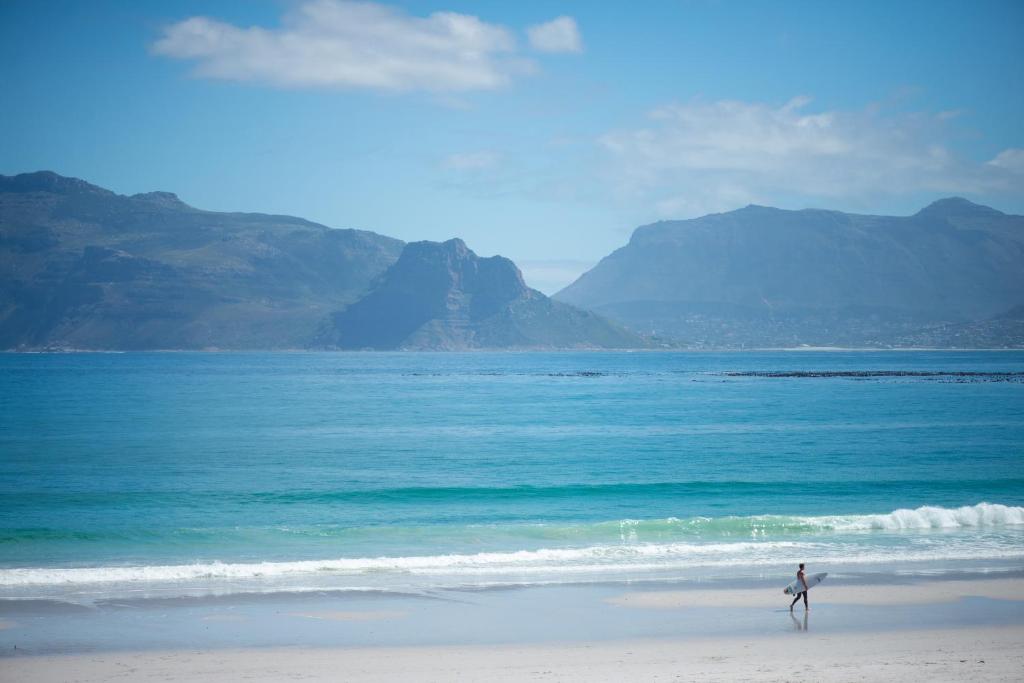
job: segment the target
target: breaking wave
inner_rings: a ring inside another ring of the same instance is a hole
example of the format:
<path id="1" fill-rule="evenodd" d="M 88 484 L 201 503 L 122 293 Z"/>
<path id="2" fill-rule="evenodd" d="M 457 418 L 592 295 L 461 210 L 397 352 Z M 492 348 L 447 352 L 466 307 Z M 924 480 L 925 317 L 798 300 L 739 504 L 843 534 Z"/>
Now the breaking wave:
<path id="1" fill-rule="evenodd" d="M 263 562 L 198 562 L 194 564 L 78 567 L 24 567 L 0 569 L 0 589 L 99 584 L 150 584 L 213 581 L 253 581 L 303 577 L 331 578 L 382 575 L 469 577 L 512 575 L 537 575 L 569 577 L 586 573 L 615 573 L 702 567 L 752 567 L 787 564 L 811 558 L 817 563 L 859 564 L 955 560 L 1024 558 L 1024 543 L 1010 528 L 1024 525 L 1024 507 L 983 503 L 956 508 L 926 507 L 899 509 L 886 514 L 806 517 L 769 515 L 764 516 L 649 520 L 624 520 L 590 525 L 588 536 L 606 541 L 578 547 L 563 547 L 487 552 Z M 955 529 L 988 531 L 1006 527 L 1011 536 L 977 542 L 977 536 L 969 533 L 931 538 L 929 534 L 912 534 L 911 542 L 887 543 L 872 532 L 918 532 Z M 665 537 L 684 539 L 658 543 L 644 539 Z M 581 537 L 563 533 L 546 536 Z"/>

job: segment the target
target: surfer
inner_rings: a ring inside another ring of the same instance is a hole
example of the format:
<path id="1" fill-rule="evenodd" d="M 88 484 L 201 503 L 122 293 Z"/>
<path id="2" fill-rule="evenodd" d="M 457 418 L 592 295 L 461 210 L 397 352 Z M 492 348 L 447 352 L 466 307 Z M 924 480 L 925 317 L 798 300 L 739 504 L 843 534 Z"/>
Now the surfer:
<path id="1" fill-rule="evenodd" d="M 805 610 L 809 610 L 807 594 L 809 588 L 806 581 L 804 569 L 806 564 L 800 562 L 799 566 L 799 570 L 797 574 L 797 579 L 803 586 L 804 590 L 796 594 L 796 595 L 790 606 L 790 611 L 793 612 L 793 606 L 799 601 L 801 596 L 803 596 L 805 606 Z"/>

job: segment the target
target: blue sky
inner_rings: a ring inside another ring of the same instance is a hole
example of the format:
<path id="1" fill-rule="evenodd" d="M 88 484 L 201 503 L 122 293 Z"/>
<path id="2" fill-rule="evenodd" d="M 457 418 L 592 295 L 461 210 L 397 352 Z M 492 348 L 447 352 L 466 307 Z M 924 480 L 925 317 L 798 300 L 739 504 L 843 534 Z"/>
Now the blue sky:
<path id="1" fill-rule="evenodd" d="M 1024 2 L 711 2 L 447 2 L 350 3 L 337 0 L 186 2 L 5 0 L 0 3 L 0 81 L 2 85 L 0 174 L 50 169 L 126 193 L 167 189 L 199 208 L 295 214 L 333 226 L 369 229 L 406 240 L 462 238 L 481 255 L 502 254 L 517 260 L 530 283 L 550 293 L 627 240 L 634 227 L 654 220 L 691 217 L 756 203 L 792 208 L 815 206 L 870 213 L 910 214 L 936 198 L 958 194 L 1015 214 L 1024 211 Z"/>

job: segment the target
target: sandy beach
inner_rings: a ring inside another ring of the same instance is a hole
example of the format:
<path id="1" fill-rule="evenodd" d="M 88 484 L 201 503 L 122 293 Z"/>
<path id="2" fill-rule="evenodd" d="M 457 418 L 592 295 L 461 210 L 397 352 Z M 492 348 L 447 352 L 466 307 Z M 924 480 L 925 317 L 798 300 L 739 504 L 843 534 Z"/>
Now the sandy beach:
<path id="1" fill-rule="evenodd" d="M 208 681 L 241 680 L 454 681 L 458 680 L 657 681 L 721 680 L 776 681 L 1017 681 L 1024 673 L 1024 578 L 1006 577 L 917 581 L 904 584 L 827 584 L 811 593 L 813 611 L 788 613 L 788 600 L 764 588 L 669 587 L 524 589 L 463 595 L 461 600 L 414 601 L 386 598 L 380 604 L 339 597 L 336 602 L 214 601 L 182 606 L 136 603 L 129 608 L 74 616 L 26 612 L 5 617 L 0 676 L 1 681 Z M 177 635 L 165 647 L 139 640 L 140 633 L 160 623 Z M 77 619 L 82 620 L 58 651 L 39 650 Z M 87 640 L 104 628 L 114 635 L 104 640 Z"/>
<path id="2" fill-rule="evenodd" d="M 693 640 L 658 639 L 540 645 L 325 649 L 279 648 L 212 651 L 197 650 L 64 655 L 0 660 L 0 678 L 5 681 L 78 682 L 119 680 L 148 681 L 180 680 L 209 682 L 231 680 L 266 681 L 298 680 L 327 681 L 514 681 L 537 680 L 574 681 L 682 681 L 715 680 L 771 681 L 1019 681 L 1024 673 L 1024 627 L 1008 627 L 833 635 L 808 634 L 798 643 L 781 637 Z"/>

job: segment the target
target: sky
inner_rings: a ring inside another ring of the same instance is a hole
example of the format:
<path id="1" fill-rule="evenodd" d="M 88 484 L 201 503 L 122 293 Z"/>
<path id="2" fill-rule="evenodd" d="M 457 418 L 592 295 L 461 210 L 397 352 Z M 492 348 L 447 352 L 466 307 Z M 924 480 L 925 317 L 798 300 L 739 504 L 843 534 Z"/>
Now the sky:
<path id="1" fill-rule="evenodd" d="M 736 209 L 752 203 L 794 209 L 811 207 L 908 216 L 941 196 L 962 196 L 1013 214 L 1024 212 L 1024 1 L 821 2 L 678 0 L 634 2 L 502 2 L 441 0 L 379 3 L 336 0 L 103 1 L 0 0 L 0 173 L 7 175 L 45 169 L 87 180 L 122 194 L 168 190 L 200 209 L 292 214 L 334 227 L 367 229 L 408 241 L 462 238 L 480 255 L 502 254 L 516 261 L 530 285 L 552 294 L 627 240 L 637 225 Z"/>

